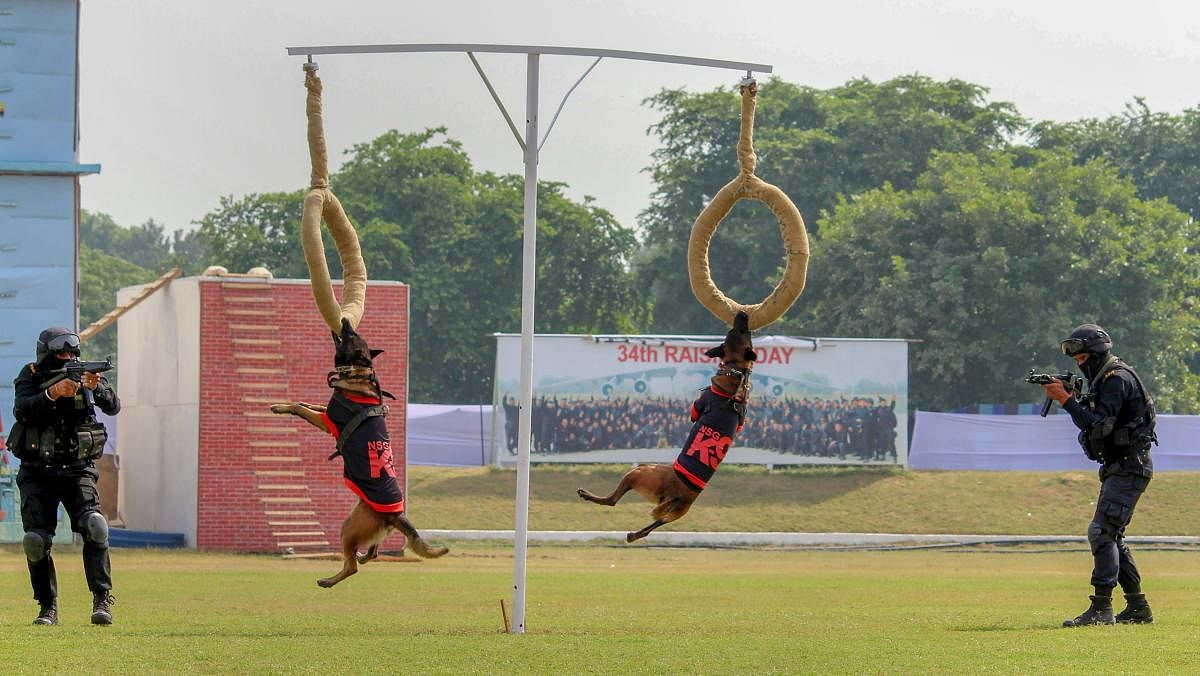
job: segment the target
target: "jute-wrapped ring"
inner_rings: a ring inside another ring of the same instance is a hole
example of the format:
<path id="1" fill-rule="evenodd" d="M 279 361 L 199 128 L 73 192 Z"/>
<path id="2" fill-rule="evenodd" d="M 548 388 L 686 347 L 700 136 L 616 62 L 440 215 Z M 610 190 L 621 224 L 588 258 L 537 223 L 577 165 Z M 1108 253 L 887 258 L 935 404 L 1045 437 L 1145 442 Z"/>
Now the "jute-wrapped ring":
<path id="1" fill-rule="evenodd" d="M 802 293 L 805 285 L 809 255 L 809 244 L 803 220 L 797 208 L 782 190 L 754 175 L 756 161 L 753 148 L 753 124 L 756 101 L 757 85 L 752 83 L 741 88 L 742 102 L 740 135 L 737 150 L 740 168 L 740 174 L 722 188 L 699 215 L 692 226 L 688 251 L 688 268 L 691 287 L 696 298 L 719 319 L 731 325 L 738 310 L 748 312 L 750 330 L 758 329 L 779 319 Z M 786 253 L 786 266 L 781 281 L 762 302 L 752 305 L 739 304 L 720 291 L 712 280 L 708 252 L 712 238 L 721 222 L 741 199 L 754 199 L 765 203 L 777 217 Z"/>
<path id="2" fill-rule="evenodd" d="M 323 129 L 321 98 L 322 86 L 314 64 L 305 64 L 305 84 L 307 91 L 306 111 L 308 120 L 308 141 L 312 168 L 310 189 L 305 198 L 302 221 L 302 243 L 309 272 L 314 298 L 324 321 L 335 332 L 340 332 L 342 318 L 348 319 L 352 327 L 357 328 L 364 313 L 367 275 L 357 234 L 336 197 L 329 188 L 327 150 Z M 343 270 L 343 290 L 341 304 L 336 298 L 326 260 L 321 228 L 322 219 L 328 227 L 336 245 Z"/>

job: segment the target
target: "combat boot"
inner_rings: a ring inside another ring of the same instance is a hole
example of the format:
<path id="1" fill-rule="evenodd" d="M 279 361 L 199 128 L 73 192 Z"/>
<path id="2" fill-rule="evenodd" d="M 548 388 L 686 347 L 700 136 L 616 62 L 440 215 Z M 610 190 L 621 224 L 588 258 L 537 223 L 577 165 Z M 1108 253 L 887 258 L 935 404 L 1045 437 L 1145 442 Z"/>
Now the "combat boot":
<path id="1" fill-rule="evenodd" d="M 1141 593 L 1135 594 L 1124 594 L 1127 604 L 1126 608 L 1115 616 L 1115 621 L 1119 623 L 1132 624 L 1149 624 L 1153 622 L 1153 616 L 1149 605 L 1145 598 L 1145 594 Z"/>
<path id="2" fill-rule="evenodd" d="M 111 625 L 113 621 L 111 609 L 115 603 L 115 599 L 108 590 L 100 592 L 93 592 L 94 599 L 91 620 L 92 624 L 101 625 Z"/>
<path id="3" fill-rule="evenodd" d="M 34 625 L 58 625 L 56 601 L 52 600 L 46 603 L 40 603 L 39 613 L 33 622 Z"/>
<path id="4" fill-rule="evenodd" d="M 1110 625 L 1115 624 L 1112 608 L 1111 597 L 1090 595 L 1091 606 L 1079 616 L 1073 619 L 1064 620 L 1062 627 L 1074 627 L 1103 624 Z"/>

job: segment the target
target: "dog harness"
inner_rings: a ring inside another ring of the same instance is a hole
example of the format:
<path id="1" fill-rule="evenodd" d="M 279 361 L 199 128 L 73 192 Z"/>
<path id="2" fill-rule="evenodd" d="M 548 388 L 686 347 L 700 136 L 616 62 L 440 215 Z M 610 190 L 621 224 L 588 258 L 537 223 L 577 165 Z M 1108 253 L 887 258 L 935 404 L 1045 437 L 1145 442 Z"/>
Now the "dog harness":
<path id="1" fill-rule="evenodd" d="M 692 405 L 690 415 L 694 423 L 682 450 L 674 462 L 673 469 L 683 482 L 698 492 L 703 490 L 728 452 L 735 434 L 740 431 L 742 418 L 734 406 L 735 401 L 731 396 L 708 387 Z"/>
<path id="2" fill-rule="evenodd" d="M 378 398 L 358 396 L 335 390 L 322 417 L 327 428 L 336 439 L 337 449 L 330 457 L 342 456 L 344 464 L 343 476 L 346 486 L 375 511 L 388 513 L 403 512 L 404 498 L 396 477 L 389 435 L 384 417 L 387 409 Z"/>

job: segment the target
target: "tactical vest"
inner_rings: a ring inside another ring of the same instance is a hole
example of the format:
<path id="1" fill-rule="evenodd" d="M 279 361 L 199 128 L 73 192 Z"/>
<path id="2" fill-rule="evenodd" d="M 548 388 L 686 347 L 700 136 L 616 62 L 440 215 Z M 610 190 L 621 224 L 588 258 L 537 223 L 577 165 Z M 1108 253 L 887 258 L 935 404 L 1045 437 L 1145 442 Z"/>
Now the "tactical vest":
<path id="1" fill-rule="evenodd" d="M 1100 384 L 1119 370 L 1127 371 L 1133 378 L 1142 396 L 1138 399 L 1125 402 L 1115 417 L 1108 417 L 1090 429 L 1081 439 L 1088 457 L 1103 463 L 1115 462 L 1150 449 L 1152 443 L 1159 443 L 1155 434 L 1156 414 L 1152 398 L 1136 371 L 1113 355 L 1090 381 L 1083 403 L 1095 413 L 1096 398 Z"/>

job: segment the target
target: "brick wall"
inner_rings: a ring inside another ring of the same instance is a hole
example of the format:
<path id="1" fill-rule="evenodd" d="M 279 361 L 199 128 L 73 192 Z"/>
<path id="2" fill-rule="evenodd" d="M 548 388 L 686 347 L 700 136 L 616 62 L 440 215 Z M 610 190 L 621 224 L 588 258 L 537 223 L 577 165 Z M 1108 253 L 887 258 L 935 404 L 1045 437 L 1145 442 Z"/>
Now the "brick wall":
<path id="1" fill-rule="evenodd" d="M 343 485 L 341 459 L 325 460 L 334 448 L 333 438 L 295 417 L 270 415 L 268 403 L 298 401 L 325 404 L 330 395 L 325 376 L 333 366 L 333 345 L 329 330 L 317 311 L 308 282 L 205 278 L 200 283 L 201 327 L 200 352 L 200 424 L 197 547 L 239 551 L 312 553 L 339 550 L 338 534 L 342 520 L 358 499 Z M 383 387 L 397 396 L 387 417 L 398 478 L 405 487 L 405 400 L 407 389 L 408 287 L 393 283 L 369 284 L 366 313 L 358 330 L 372 348 L 386 350 L 375 363 Z M 395 535 L 382 545 L 385 550 L 402 548 L 404 539 Z"/>

